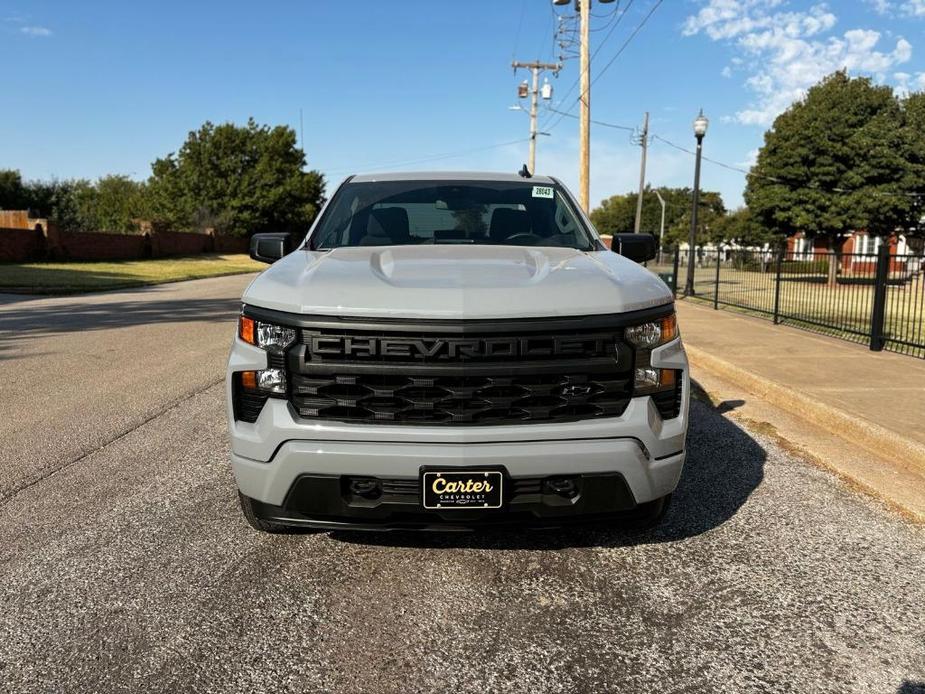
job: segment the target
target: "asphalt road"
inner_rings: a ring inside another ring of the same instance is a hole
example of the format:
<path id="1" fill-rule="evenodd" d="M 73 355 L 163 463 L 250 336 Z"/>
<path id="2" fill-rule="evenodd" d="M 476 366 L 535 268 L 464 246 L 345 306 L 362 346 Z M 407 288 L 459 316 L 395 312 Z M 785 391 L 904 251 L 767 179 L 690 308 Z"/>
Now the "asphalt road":
<path id="1" fill-rule="evenodd" d="M 614 529 L 438 536 L 321 534 L 266 536 L 252 532 L 239 516 L 227 455 L 221 378 L 239 295 L 247 277 L 208 280 L 81 298 L 0 301 L 0 692 L 410 692 L 414 691 L 837 692 L 925 693 L 925 529 L 912 525 L 756 432 L 746 430 L 705 405 L 695 403 L 689 462 L 666 523 L 654 532 L 635 534 Z"/>

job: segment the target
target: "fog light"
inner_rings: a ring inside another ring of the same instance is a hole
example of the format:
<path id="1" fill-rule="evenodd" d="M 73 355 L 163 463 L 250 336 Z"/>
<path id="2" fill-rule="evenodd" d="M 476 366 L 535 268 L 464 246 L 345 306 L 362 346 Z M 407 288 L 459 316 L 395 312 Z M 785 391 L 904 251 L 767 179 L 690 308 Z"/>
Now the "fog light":
<path id="1" fill-rule="evenodd" d="M 378 479 L 368 478 L 353 478 L 350 482 L 350 490 L 352 494 L 367 498 L 377 498 L 381 493 L 381 484 Z"/>
<path id="2" fill-rule="evenodd" d="M 257 386 L 259 390 L 266 392 L 282 394 L 286 392 L 286 382 L 284 372 L 280 369 L 269 369 L 257 371 Z"/>
<path id="3" fill-rule="evenodd" d="M 574 478 L 554 477 L 546 479 L 546 488 L 553 493 L 568 498 L 574 497 L 577 493 L 577 486 Z"/>

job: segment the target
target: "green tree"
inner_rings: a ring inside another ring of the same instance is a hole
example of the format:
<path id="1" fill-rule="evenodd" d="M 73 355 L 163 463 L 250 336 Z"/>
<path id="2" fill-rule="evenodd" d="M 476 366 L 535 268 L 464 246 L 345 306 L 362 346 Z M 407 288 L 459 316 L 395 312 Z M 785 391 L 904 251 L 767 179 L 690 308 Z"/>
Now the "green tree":
<path id="1" fill-rule="evenodd" d="M 285 126 L 272 127 L 259 125 L 251 118 L 244 127 L 228 123 L 217 125 L 207 122 L 197 131 L 191 132 L 179 152 L 154 161 L 148 185 L 148 201 L 154 218 L 178 229 L 200 228 L 210 226 L 229 234 L 242 235 L 263 231 L 305 232 L 323 203 L 324 179 L 317 171 L 303 171 L 305 160 L 304 152 L 296 146 L 295 131 Z"/>
<path id="2" fill-rule="evenodd" d="M 77 186 L 76 193 L 77 214 L 80 224 L 84 229 L 111 232 L 132 232 L 138 229 L 139 221 L 147 216 L 146 184 L 133 181 L 125 175 L 109 175 L 100 178 L 94 186 L 82 185 Z"/>
<path id="3" fill-rule="evenodd" d="M 692 192 L 691 188 L 674 188 L 662 187 L 655 189 L 647 186 L 644 190 L 641 224 L 641 231 L 659 236 L 661 217 L 661 206 L 655 193 L 659 193 L 665 201 L 665 233 L 664 246 L 669 247 L 687 240 L 689 235 Z M 599 207 L 592 210 L 590 218 L 600 233 L 608 234 L 633 232 L 637 199 L 637 192 L 630 192 L 625 194 L 615 195 L 602 201 Z M 719 192 L 701 192 L 698 225 L 701 231 L 710 226 L 716 216 L 724 214 L 726 210 Z M 709 240 L 698 236 L 701 241 Z"/>
<path id="4" fill-rule="evenodd" d="M 916 194 L 905 196 L 909 205 L 907 218 L 903 221 L 902 228 L 908 236 L 916 236 L 920 242 L 925 236 L 925 92 L 911 93 L 902 102 L 902 129 L 901 133 L 902 155 L 906 163 L 906 168 L 901 184 L 904 192 Z"/>
<path id="5" fill-rule="evenodd" d="M 716 224 L 727 212 L 720 193 L 707 191 L 700 194 L 698 213 L 697 245 L 708 243 L 715 243 L 724 239 L 716 230 Z M 666 247 L 678 245 L 689 241 L 691 223 L 692 203 L 692 198 L 682 213 L 671 226 L 666 228 L 665 243 Z"/>
<path id="6" fill-rule="evenodd" d="M 51 218 L 62 230 L 96 230 L 92 225 L 88 226 L 80 211 L 81 201 L 92 194 L 92 184 L 84 179 L 63 180 L 53 179 L 49 181 L 30 181 L 26 185 L 29 202 L 28 206 L 37 216 Z"/>
<path id="7" fill-rule="evenodd" d="M 18 170 L 0 170 L 0 210 L 16 210 L 28 208 L 29 202 L 27 190 L 23 183 L 21 175 Z"/>
<path id="8" fill-rule="evenodd" d="M 833 251 L 840 257 L 843 242 L 853 231 L 861 229 L 877 235 L 889 234 L 910 217 L 910 198 L 901 194 L 906 166 L 903 156 L 900 106 L 890 87 L 874 85 L 867 77 L 851 78 L 842 70 L 827 77 L 810 89 L 805 97 L 779 116 L 766 134 L 755 165 L 748 176 L 745 197 L 748 207 L 759 222 L 774 233 L 785 234 L 801 231 L 812 237 L 824 237 Z M 834 282 L 838 262 L 830 264 L 830 281 Z"/>
<path id="9" fill-rule="evenodd" d="M 746 247 L 762 247 L 766 243 L 776 246 L 781 242 L 783 237 L 770 231 L 761 224 L 747 207 L 742 207 L 715 219 L 712 230 L 714 237 L 720 240 L 733 242 Z"/>

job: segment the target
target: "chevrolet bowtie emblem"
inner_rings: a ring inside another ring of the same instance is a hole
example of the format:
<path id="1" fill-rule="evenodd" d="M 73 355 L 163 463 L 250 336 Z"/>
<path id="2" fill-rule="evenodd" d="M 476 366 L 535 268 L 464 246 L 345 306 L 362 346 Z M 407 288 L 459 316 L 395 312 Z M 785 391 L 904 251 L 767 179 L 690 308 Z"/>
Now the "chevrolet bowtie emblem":
<path id="1" fill-rule="evenodd" d="M 565 385 L 562 390 L 562 394 L 568 397 L 573 397 L 582 396 L 590 394 L 592 390 L 592 386 L 580 384 Z"/>

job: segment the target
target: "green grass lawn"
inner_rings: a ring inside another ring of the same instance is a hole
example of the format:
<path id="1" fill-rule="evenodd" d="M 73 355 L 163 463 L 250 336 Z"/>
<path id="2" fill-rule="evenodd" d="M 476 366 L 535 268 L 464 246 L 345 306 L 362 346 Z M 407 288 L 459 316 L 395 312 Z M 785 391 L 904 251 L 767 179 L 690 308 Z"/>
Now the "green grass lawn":
<path id="1" fill-rule="evenodd" d="M 802 281 L 799 276 L 784 275 L 779 298 L 779 311 L 782 323 L 795 323 L 814 331 L 863 343 L 869 340 L 874 291 L 873 285 L 851 284 L 827 285 L 822 274 L 813 282 Z M 887 289 L 885 311 L 884 331 L 892 339 L 921 345 L 925 339 L 925 278 L 918 274 L 902 285 L 890 285 Z M 723 308 L 741 311 L 766 318 L 773 312 L 775 299 L 775 274 L 736 269 L 724 264 L 719 271 L 719 301 Z M 696 269 L 695 280 L 696 299 L 713 304 L 716 276 L 715 263 Z M 925 358 L 923 348 L 896 344 L 888 345 L 889 349 Z M 678 291 L 683 291 L 687 274 L 683 262 L 679 268 Z M 649 269 L 655 272 L 671 272 L 671 265 L 650 265 Z"/>
<path id="2" fill-rule="evenodd" d="M 23 293 L 48 294 L 68 294 L 118 289 L 226 275 L 258 272 L 266 268 L 265 264 L 254 261 L 244 254 L 228 255 L 200 255 L 187 257 L 99 262 L 52 262 L 9 264 L 0 264 L 0 291 Z"/>

